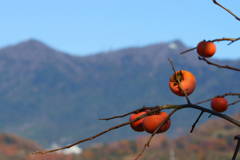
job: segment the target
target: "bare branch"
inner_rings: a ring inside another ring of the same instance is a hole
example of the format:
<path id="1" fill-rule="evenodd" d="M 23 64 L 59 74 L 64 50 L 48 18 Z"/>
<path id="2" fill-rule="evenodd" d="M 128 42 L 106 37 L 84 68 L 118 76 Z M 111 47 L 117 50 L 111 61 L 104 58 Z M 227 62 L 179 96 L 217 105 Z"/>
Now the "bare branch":
<path id="1" fill-rule="evenodd" d="M 188 105 L 183 108 L 192 108 L 203 111 L 204 112 L 206 112 L 211 113 L 211 114 L 224 119 L 233 124 L 239 127 L 240 127 L 240 123 L 239 123 L 240 121 L 237 120 L 228 116 L 228 115 L 217 112 L 203 107 L 196 105 Z"/>
<path id="2" fill-rule="evenodd" d="M 123 123 L 119 125 L 112 127 L 97 134 L 91 137 L 86 138 L 78 141 L 72 144 L 68 145 L 58 148 L 50 150 L 44 151 L 39 151 L 32 154 L 45 154 L 54 152 L 70 148 L 81 143 L 92 140 L 108 132 L 119 128 L 127 125 L 131 123 L 130 122 L 126 122 L 124 123 Z"/>
<path id="3" fill-rule="evenodd" d="M 220 95 L 218 95 L 208 99 L 200 101 L 196 103 L 193 104 L 197 105 L 202 104 L 210 101 L 214 98 L 216 97 L 220 97 L 233 96 L 240 96 L 240 93 L 235 93 L 229 92 L 231 93 L 227 93 Z"/>
<path id="4" fill-rule="evenodd" d="M 229 104 L 227 105 L 229 106 L 234 105 L 238 103 L 240 103 L 240 100 L 237 100 Z"/>
<path id="5" fill-rule="evenodd" d="M 227 41 L 231 41 L 227 44 L 230 45 L 235 42 L 240 40 L 240 36 L 239 38 L 226 38 L 222 37 L 224 38 L 212 39 L 214 40 L 209 40 L 209 42 L 218 42 Z M 181 55 L 192 51 L 196 49 L 197 49 L 197 47 L 193 47 L 193 48 L 188 49 L 184 51 L 180 52 Z"/>
<path id="6" fill-rule="evenodd" d="M 153 107 L 149 107 L 143 106 L 142 108 L 134 110 L 134 111 L 129 112 L 125 114 L 118 115 L 107 118 L 102 118 L 98 120 L 110 120 L 114 119 L 121 118 L 125 117 L 131 114 L 140 112 L 146 110 L 151 110 L 153 109 Z M 240 93 L 235 93 L 229 92 L 231 93 L 226 93 L 221 95 L 217 95 L 211 98 L 204 100 L 194 103 L 196 105 L 202 104 L 207 102 L 212 101 L 210 100 L 216 97 L 220 97 L 233 96 L 240 96 Z M 154 108 L 157 108 L 160 106 L 155 106 Z"/>
<path id="7" fill-rule="evenodd" d="M 228 106 L 234 105 L 238 103 L 240 103 L 240 99 L 238 100 L 237 100 L 233 102 L 228 104 Z M 212 114 L 209 114 L 208 118 L 212 117 Z M 210 100 L 211 100 L 211 99 L 210 98 Z"/>
<path id="8" fill-rule="evenodd" d="M 205 111 L 201 111 L 201 112 L 196 120 L 193 124 L 191 129 L 190 132 L 191 134 L 194 130 L 196 125 L 200 119 L 204 112 Z"/>
<path id="9" fill-rule="evenodd" d="M 78 141 L 72 144 L 68 145 L 58 148 L 51 150 L 43 151 L 39 151 L 32 154 L 45 154 L 62 150 L 67 149 L 84 142 L 92 140 L 106 133 L 124 126 L 129 125 L 129 124 L 145 117 L 149 115 L 151 115 L 158 111 L 160 111 L 164 109 L 176 109 L 178 110 L 186 108 L 191 108 L 196 109 L 201 111 L 210 113 L 223 119 L 239 127 L 240 127 L 240 121 L 236 120 L 232 118 L 227 115 L 220 113 L 214 111 L 197 105 L 191 104 L 185 104 L 181 105 L 165 105 L 161 106 L 149 107 L 152 110 L 148 112 L 131 121 L 126 122 L 112 127 L 101 132 L 95 135 Z"/>
<path id="10" fill-rule="evenodd" d="M 223 38 L 225 37 L 217 39 L 211 40 L 209 41 L 212 42 L 217 42 L 226 41 L 230 41 L 228 45 L 233 43 L 239 40 L 240 40 L 240 36 L 239 38 Z"/>
<path id="11" fill-rule="evenodd" d="M 181 55 L 195 50 L 196 49 L 198 48 L 196 47 L 192 48 L 191 48 L 184 51 L 180 52 Z"/>
<path id="12" fill-rule="evenodd" d="M 236 160 L 237 155 L 239 151 L 240 145 L 240 135 L 238 135 L 233 138 L 237 140 L 237 145 L 234 152 L 232 159 L 232 160 Z"/>
<path id="13" fill-rule="evenodd" d="M 226 8 L 218 2 L 216 0 L 212 0 L 214 4 L 218 5 L 220 7 L 226 11 L 230 14 L 236 19 L 239 21 L 240 21 L 240 17 L 239 17 L 230 10 Z"/>
<path id="14" fill-rule="evenodd" d="M 138 113 L 145 110 L 149 109 L 150 111 L 151 108 L 143 106 L 142 108 L 134 110 L 134 111 L 129 112 L 125 114 L 114 116 L 107 118 L 102 118 L 98 120 L 107 120 L 105 121 L 119 118 L 122 118 L 134 113 Z"/>
<path id="15" fill-rule="evenodd" d="M 90 141 L 108 132 L 119 128 L 130 124 L 131 123 L 141 119 L 149 115 L 151 115 L 157 111 L 159 111 L 163 109 L 163 108 L 172 107 L 174 106 L 170 105 L 163 105 L 165 106 L 160 106 L 150 107 L 152 108 L 151 111 L 147 112 L 147 113 L 142 115 L 137 118 L 133 119 L 135 120 L 130 121 L 114 126 L 99 133 L 95 135 L 78 141 L 72 144 L 68 145 L 58 148 L 50 150 L 44 151 L 39 151 L 32 154 L 45 154 L 54 152 L 70 148 L 81 143 L 83 143 L 87 141 Z"/>
<path id="16" fill-rule="evenodd" d="M 202 60 L 206 62 L 207 64 L 215 66 L 219 68 L 229 69 L 232 70 L 236 71 L 240 71 L 240 69 L 238 68 L 227 65 L 221 65 L 214 63 L 203 57 L 199 57 L 198 56 L 199 60 Z"/>

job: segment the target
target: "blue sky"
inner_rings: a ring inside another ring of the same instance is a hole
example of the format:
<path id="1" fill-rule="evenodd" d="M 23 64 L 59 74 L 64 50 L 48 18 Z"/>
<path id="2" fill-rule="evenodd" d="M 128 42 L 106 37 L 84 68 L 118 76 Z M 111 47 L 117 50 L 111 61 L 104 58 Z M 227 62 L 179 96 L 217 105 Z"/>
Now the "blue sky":
<path id="1" fill-rule="evenodd" d="M 195 46 L 200 40 L 207 39 L 212 39 L 224 37 L 240 37 L 239 31 L 240 23 L 223 10 L 212 3 L 212 0 L 169 0 L 165 1 L 157 0 L 67 0 L 43 0 L 39 1 L 27 0 L 9 0 L 7 1 L 2 1 L 0 7 L 0 17 L 1 21 L 0 32 L 0 47 L 20 42 L 27 39 L 32 38 L 40 40 L 53 47 L 69 53 L 81 55 L 91 54 L 102 51 L 114 50 L 119 48 L 131 46 L 141 46 L 155 43 L 171 41 L 177 39 L 181 39 L 187 46 Z M 228 47 L 225 42 L 220 42 L 218 46 L 217 58 L 240 58 L 240 41 Z M 240 15 L 240 0 L 234 0 L 228 1 L 220 0 L 219 1 L 236 13 Z"/>

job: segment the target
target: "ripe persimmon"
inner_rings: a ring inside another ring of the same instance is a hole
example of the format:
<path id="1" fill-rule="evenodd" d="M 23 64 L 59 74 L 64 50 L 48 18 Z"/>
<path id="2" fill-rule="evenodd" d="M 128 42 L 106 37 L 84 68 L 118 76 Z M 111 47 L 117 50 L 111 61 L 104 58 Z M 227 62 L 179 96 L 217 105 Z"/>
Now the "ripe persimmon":
<path id="1" fill-rule="evenodd" d="M 142 126 L 144 118 L 143 118 L 141 119 L 140 119 L 134 122 L 130 123 L 131 128 L 135 131 L 141 132 L 144 131 L 143 124 Z M 129 120 L 132 121 L 137 118 L 141 116 L 146 113 L 148 112 L 146 111 L 141 111 L 143 112 L 135 113 L 131 114 Z"/>
<path id="2" fill-rule="evenodd" d="M 208 57 L 212 57 L 215 53 L 216 51 L 216 47 L 214 43 L 209 41 L 200 41 L 202 42 L 198 43 L 197 48 L 197 52 L 200 56 L 208 58 Z"/>
<path id="3" fill-rule="evenodd" d="M 184 92 L 188 95 L 189 95 L 195 90 L 196 84 L 196 79 L 194 75 L 190 72 L 185 70 L 179 70 L 181 71 L 176 71 L 170 78 L 169 82 L 169 86 L 172 92 L 177 95 L 180 96 L 184 96 Z M 180 81 L 180 87 L 177 80 L 177 79 Z M 182 91 L 180 88 L 181 85 Z"/>
<path id="4" fill-rule="evenodd" d="M 144 130 L 150 133 L 152 133 L 158 128 L 160 124 L 164 122 L 168 116 L 169 115 L 165 112 L 159 112 L 161 113 L 151 115 L 144 118 L 143 122 L 143 126 Z M 165 125 L 164 123 L 162 127 L 160 127 L 160 128 L 157 132 L 157 133 L 161 133 L 167 131 L 169 128 L 171 124 L 170 119 L 165 123 Z"/>
<path id="5" fill-rule="evenodd" d="M 223 97 L 216 97 L 212 99 L 211 102 L 211 107 L 214 111 L 219 112 L 223 112 L 227 110 L 228 108 L 228 103 L 227 99 L 226 99 Z"/>

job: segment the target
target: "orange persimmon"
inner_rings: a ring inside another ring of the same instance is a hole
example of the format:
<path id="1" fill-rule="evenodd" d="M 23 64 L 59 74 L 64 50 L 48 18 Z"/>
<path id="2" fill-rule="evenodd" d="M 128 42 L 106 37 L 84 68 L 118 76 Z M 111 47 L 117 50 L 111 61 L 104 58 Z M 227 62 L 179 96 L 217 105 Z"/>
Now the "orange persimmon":
<path id="1" fill-rule="evenodd" d="M 223 112 L 227 110 L 228 108 L 228 101 L 223 97 L 216 97 L 212 99 L 211 102 L 211 107 L 214 111 L 219 112 Z"/>
<path id="2" fill-rule="evenodd" d="M 200 56 L 208 58 L 213 56 L 214 55 L 216 51 L 216 47 L 214 43 L 209 41 L 200 41 L 202 42 L 198 43 L 197 48 L 197 52 Z"/>
<path id="3" fill-rule="evenodd" d="M 164 122 L 168 116 L 168 113 L 164 112 L 160 112 L 160 113 L 148 116 L 144 118 L 143 122 L 143 126 L 144 130 L 150 133 L 153 133 L 159 126 L 161 124 Z M 164 123 L 162 127 L 160 127 L 160 128 L 157 132 L 157 133 L 161 133 L 167 131 L 169 128 L 171 124 L 170 120 L 171 119 L 167 120 L 168 121 Z"/>
<path id="4" fill-rule="evenodd" d="M 196 84 L 196 79 L 194 75 L 190 72 L 185 70 L 179 70 L 181 71 L 176 71 L 170 78 L 169 82 L 169 86 L 172 92 L 177 95 L 180 96 L 184 96 L 184 92 L 188 95 L 189 95 L 195 90 Z M 177 80 L 177 79 L 180 81 L 180 87 Z M 180 88 L 181 85 L 182 91 Z"/>
<path id="5" fill-rule="evenodd" d="M 130 123 L 131 128 L 135 131 L 141 132 L 144 131 L 143 125 L 142 125 L 144 118 L 138 120 L 137 121 Z M 147 111 L 141 111 L 143 112 L 135 113 L 131 114 L 129 120 L 130 121 L 132 121 L 137 118 L 147 113 Z"/>

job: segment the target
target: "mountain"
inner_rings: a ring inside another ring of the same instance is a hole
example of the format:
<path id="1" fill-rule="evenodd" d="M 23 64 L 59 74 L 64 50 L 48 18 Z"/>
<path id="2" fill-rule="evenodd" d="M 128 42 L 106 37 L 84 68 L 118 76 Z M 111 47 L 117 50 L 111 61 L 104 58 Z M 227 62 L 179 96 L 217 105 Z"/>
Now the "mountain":
<path id="1" fill-rule="evenodd" d="M 17 44 L 0 49 L 0 104 L 1 108 L 0 117 L 0 129 L 5 132 L 14 133 L 35 140 L 42 145 L 49 146 L 54 143 L 61 144 L 67 144 L 88 136 L 93 135 L 113 125 L 118 124 L 127 120 L 127 118 L 105 122 L 97 120 L 100 118 L 125 113 L 146 105 L 157 105 L 173 103 L 185 103 L 184 98 L 178 97 L 169 92 L 168 83 L 169 78 L 172 74 L 171 67 L 168 62 L 168 58 L 173 59 L 176 68 L 188 70 L 195 74 L 197 78 L 197 89 L 190 97 L 192 101 L 196 101 L 211 97 L 217 94 L 228 92 L 238 92 L 240 75 L 236 72 L 222 69 L 207 65 L 203 62 L 198 60 L 196 54 L 192 53 L 180 56 L 179 52 L 188 48 L 179 40 L 140 47 L 131 47 L 114 51 L 99 53 L 89 56 L 75 56 L 56 50 L 37 40 L 32 39 Z M 178 113 L 173 119 L 173 128 L 183 128 L 181 129 L 172 129 L 169 134 L 175 136 L 183 134 L 182 129 L 188 131 L 199 112 L 189 110 L 185 110 Z M 125 138 L 132 138 L 138 135 L 131 131 L 127 126 L 123 128 L 96 139 L 94 142 L 110 141 Z M 226 60 L 212 59 L 220 64 L 230 64 L 240 68 L 240 60 Z M 236 113 L 236 107 L 231 107 L 229 113 Z"/>
<path id="2" fill-rule="evenodd" d="M 30 140 L 11 134 L 1 133 L 0 136 L 0 159 L 5 160 L 41 160 L 45 159 L 52 160 L 76 160 L 72 158 L 74 158 L 74 155 L 69 155 L 57 153 L 47 155 L 43 155 L 31 154 L 34 153 L 36 151 L 42 149 L 36 143 Z"/>

